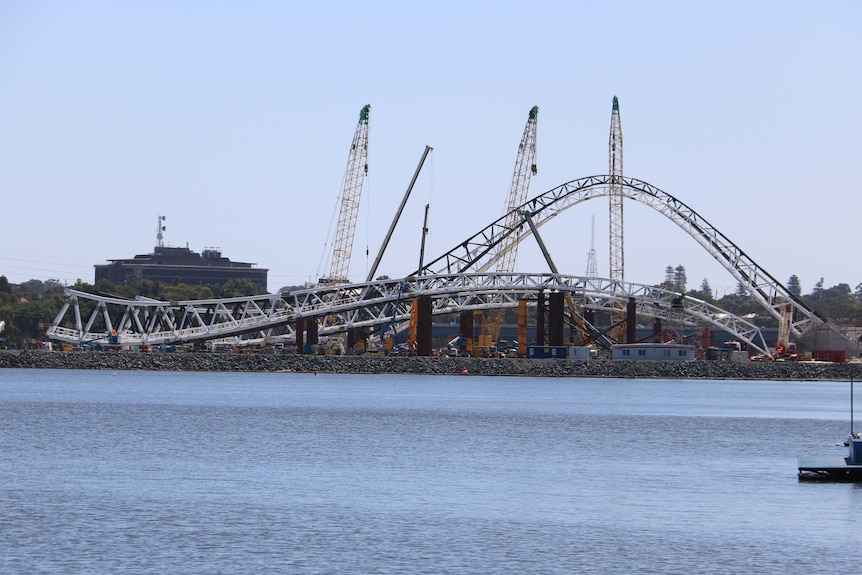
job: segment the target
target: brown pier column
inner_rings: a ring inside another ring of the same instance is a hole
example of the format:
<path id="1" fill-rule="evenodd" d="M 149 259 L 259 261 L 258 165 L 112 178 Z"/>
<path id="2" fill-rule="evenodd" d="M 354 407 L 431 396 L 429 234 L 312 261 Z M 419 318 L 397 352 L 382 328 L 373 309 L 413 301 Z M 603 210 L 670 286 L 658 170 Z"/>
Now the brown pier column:
<path id="1" fill-rule="evenodd" d="M 626 310 L 626 343 L 636 343 L 636 310 L 637 308 L 635 298 L 630 298 L 627 303 Z"/>
<path id="2" fill-rule="evenodd" d="M 549 345 L 554 346 L 560 346 L 564 345 L 564 320 L 563 316 L 564 308 L 564 294 L 556 291 L 551 293 L 549 297 L 548 313 Z"/>
<path id="3" fill-rule="evenodd" d="M 417 325 L 416 337 L 417 339 L 417 349 L 416 351 L 418 356 L 431 356 L 433 351 L 432 348 L 432 337 L 433 315 L 432 300 L 430 296 L 421 296 L 413 303 L 418 304 Z"/>
<path id="4" fill-rule="evenodd" d="M 535 336 L 536 345 L 540 347 L 545 346 L 545 296 L 543 291 L 539 291 L 537 295 L 536 318 L 536 338 Z"/>

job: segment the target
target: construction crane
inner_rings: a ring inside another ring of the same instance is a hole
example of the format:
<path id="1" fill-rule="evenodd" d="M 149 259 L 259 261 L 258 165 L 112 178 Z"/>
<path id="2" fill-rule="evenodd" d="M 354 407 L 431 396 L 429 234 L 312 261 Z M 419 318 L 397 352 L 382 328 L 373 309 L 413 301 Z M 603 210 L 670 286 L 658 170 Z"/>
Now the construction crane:
<path id="1" fill-rule="evenodd" d="M 609 229 L 610 253 L 610 279 L 624 281 L 623 211 L 623 189 L 622 185 L 623 171 L 623 138 L 620 119 L 618 98 L 614 96 L 613 101 L 611 123 L 609 138 L 609 170 L 610 180 L 609 201 L 610 225 Z"/>
<path id="2" fill-rule="evenodd" d="M 623 138 L 620 118 L 618 98 L 614 96 L 613 100 L 611 122 L 609 138 L 609 173 L 610 177 L 609 194 L 609 278 L 620 282 L 624 281 L 623 202 Z M 622 342 L 624 330 L 623 320 L 625 316 L 622 309 L 618 308 L 611 312 L 611 326 L 617 326 L 612 329 L 612 336 L 616 341 Z"/>
<path id="3" fill-rule="evenodd" d="M 520 142 L 511 185 L 506 205 L 506 214 L 505 227 L 509 229 L 515 226 L 521 218 L 517 210 L 526 200 L 532 175 L 537 175 L 537 167 L 535 162 L 538 106 L 534 106 L 529 113 L 527 122 Z M 514 232 L 505 237 L 499 245 L 496 270 L 497 273 L 510 273 L 514 270 L 514 266 L 517 254 L 518 238 L 519 232 Z M 492 341 L 497 341 L 506 309 L 498 308 L 491 311 L 486 322 L 489 330 Z"/>
<path id="4" fill-rule="evenodd" d="M 335 284 L 348 282 L 348 273 L 361 194 L 364 179 L 368 172 L 368 144 L 370 105 L 366 105 L 361 110 L 358 123 L 351 146 L 343 183 L 343 189 L 340 199 L 340 210 L 332 250 L 329 276 L 319 278 L 319 284 Z"/>

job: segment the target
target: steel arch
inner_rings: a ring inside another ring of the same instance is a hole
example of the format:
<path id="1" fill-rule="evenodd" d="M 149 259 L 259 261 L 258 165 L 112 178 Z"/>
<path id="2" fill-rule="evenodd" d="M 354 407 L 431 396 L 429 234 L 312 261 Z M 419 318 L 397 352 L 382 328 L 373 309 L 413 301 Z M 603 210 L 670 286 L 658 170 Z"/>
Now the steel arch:
<path id="1" fill-rule="evenodd" d="M 771 275 L 750 258 L 745 252 L 684 202 L 648 183 L 631 177 L 617 178 L 617 185 L 621 186 L 624 196 L 651 207 L 672 221 L 694 238 L 717 261 L 730 272 L 773 317 L 781 321 L 781 311 L 789 302 L 796 312 L 790 330 L 797 337 L 809 329 L 821 324 L 824 320 Z M 458 273 L 470 270 L 485 271 L 495 263 L 496 247 L 508 235 L 517 234 L 517 243 L 532 235 L 523 213 L 528 213 L 538 228 L 568 209 L 584 201 L 610 195 L 611 175 L 596 175 L 570 181 L 530 199 L 515 210 L 522 215 L 513 225 L 506 225 L 507 215 L 498 219 L 413 274 L 420 275 L 431 273 Z"/>

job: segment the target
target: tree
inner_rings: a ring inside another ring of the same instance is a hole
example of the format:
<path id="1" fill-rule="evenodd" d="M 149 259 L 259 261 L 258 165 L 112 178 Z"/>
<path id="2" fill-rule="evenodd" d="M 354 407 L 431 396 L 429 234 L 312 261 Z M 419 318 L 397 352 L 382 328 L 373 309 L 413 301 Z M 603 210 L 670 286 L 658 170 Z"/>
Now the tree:
<path id="1" fill-rule="evenodd" d="M 680 264 L 675 268 L 674 273 L 674 283 L 676 290 L 681 292 L 685 292 L 687 283 L 686 271 L 684 266 Z"/>
<path id="2" fill-rule="evenodd" d="M 702 282 L 699 290 L 690 290 L 687 295 L 689 295 L 693 297 L 710 303 L 714 302 L 714 298 L 711 287 L 707 279 L 705 277 Z"/>
<path id="3" fill-rule="evenodd" d="M 735 295 L 741 298 L 745 298 L 749 297 L 749 292 L 747 287 L 741 282 L 737 282 L 737 286 L 734 295 Z"/>
<path id="4" fill-rule="evenodd" d="M 712 299 L 713 295 L 711 287 L 707 279 L 705 278 L 704 278 L 701 284 L 700 289 L 701 292 L 709 296 L 709 299 Z"/>
<path id="5" fill-rule="evenodd" d="M 787 291 L 793 295 L 798 297 L 802 295 L 802 290 L 800 281 L 798 275 L 793 274 L 789 278 L 787 282 Z"/>
<path id="6" fill-rule="evenodd" d="M 674 269 L 672 265 L 668 265 L 665 270 L 665 278 L 662 286 L 666 287 L 671 290 L 674 285 Z"/>
<path id="7" fill-rule="evenodd" d="M 819 299 L 822 297 L 824 289 L 824 278 L 821 277 L 814 287 L 810 296 L 811 298 L 815 299 Z"/>

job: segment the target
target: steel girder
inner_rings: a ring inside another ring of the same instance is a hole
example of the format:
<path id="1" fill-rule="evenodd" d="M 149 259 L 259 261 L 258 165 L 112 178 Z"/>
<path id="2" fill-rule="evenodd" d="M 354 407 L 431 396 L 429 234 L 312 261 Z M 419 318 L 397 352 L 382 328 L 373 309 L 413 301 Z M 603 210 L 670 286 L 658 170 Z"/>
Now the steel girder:
<path id="1" fill-rule="evenodd" d="M 768 350 L 759 328 L 708 303 L 655 287 L 606 279 L 549 274 L 509 273 L 464 273 L 460 274 L 420 276 L 402 279 L 319 287 L 285 294 L 270 294 L 240 298 L 167 302 L 143 298 L 129 300 L 66 290 L 67 300 L 47 333 L 53 339 L 80 345 L 93 342 L 110 342 L 124 345 L 188 343 L 242 336 L 265 336 L 277 332 L 290 337 L 295 336 L 294 323 L 299 319 L 318 320 L 320 335 L 339 333 L 352 328 L 372 328 L 409 320 L 413 298 L 424 295 L 432 298 L 434 315 L 517 306 L 520 299 L 533 299 L 538 291 L 564 291 L 578 306 L 608 310 L 634 299 L 640 315 L 678 321 L 691 326 L 707 324 L 729 332 L 758 352 L 767 354 Z"/>
<path id="2" fill-rule="evenodd" d="M 633 178 L 618 178 L 613 184 L 621 187 L 625 197 L 647 205 L 671 220 L 690 235 L 743 286 L 777 320 L 781 321 L 783 307 L 789 303 L 795 309 L 794 320 L 789 328 L 796 337 L 824 322 L 822 318 L 755 262 L 733 242 L 682 201 L 646 182 Z M 517 243 L 532 235 L 523 216 L 512 224 L 507 223 L 508 213 L 414 273 L 436 273 L 445 274 L 463 272 L 470 270 L 485 271 L 495 263 L 496 253 L 495 246 L 514 233 Z M 597 175 L 570 181 L 529 200 L 517 208 L 517 212 L 530 214 L 535 225 L 539 227 L 568 209 L 584 201 L 609 195 L 612 179 L 611 175 Z"/>

